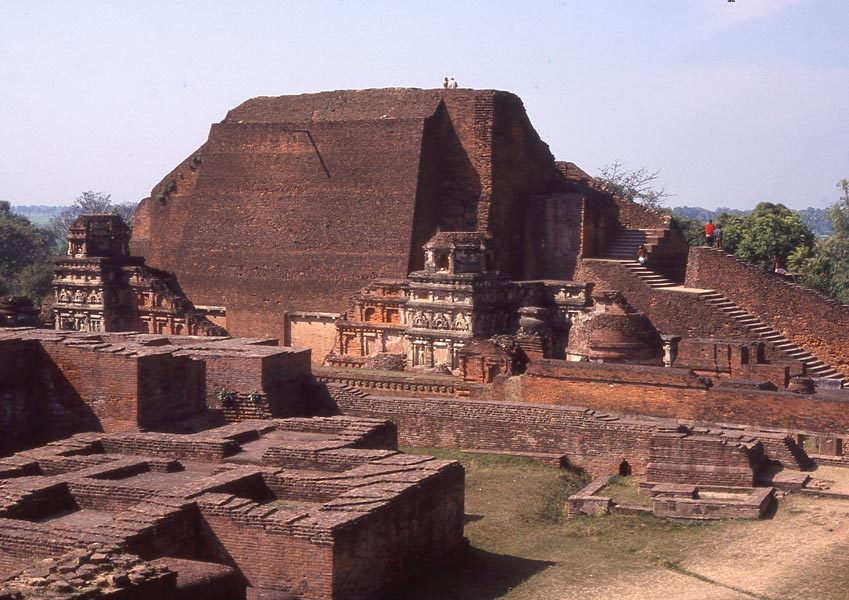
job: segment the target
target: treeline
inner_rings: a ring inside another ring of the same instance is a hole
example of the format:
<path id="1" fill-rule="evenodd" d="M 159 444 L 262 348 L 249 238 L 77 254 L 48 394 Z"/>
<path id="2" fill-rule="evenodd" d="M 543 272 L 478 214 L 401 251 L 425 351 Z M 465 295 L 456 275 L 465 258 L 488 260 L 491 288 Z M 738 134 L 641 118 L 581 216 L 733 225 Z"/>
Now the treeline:
<path id="1" fill-rule="evenodd" d="M 829 215 L 831 208 L 819 208 L 809 207 L 798 211 L 804 224 L 808 226 L 814 235 L 818 237 L 824 237 L 832 234 L 833 230 Z M 720 208 L 713 210 L 697 207 L 679 206 L 670 210 L 677 215 L 705 223 L 709 220 L 715 219 L 721 214 L 745 216 L 749 215 L 754 211 L 725 208 Z"/>
<path id="2" fill-rule="evenodd" d="M 838 201 L 827 209 L 792 210 L 783 205 L 766 202 L 758 204 L 752 211 L 726 210 L 708 211 L 700 208 L 678 207 L 671 210 L 673 220 L 681 229 L 690 245 L 703 245 L 705 241 L 704 225 L 710 218 L 722 233 L 723 249 L 767 270 L 781 268 L 793 274 L 798 281 L 843 302 L 849 302 L 849 179 L 839 181 L 840 196 Z M 829 228 L 822 226 L 820 211 L 824 211 Z M 821 223 L 815 230 L 811 220 Z"/>
<path id="3" fill-rule="evenodd" d="M 36 225 L 45 226 L 49 224 L 51 220 L 63 210 L 67 208 L 66 206 L 30 205 L 12 205 L 11 210 L 13 213 L 27 218 L 31 222 Z"/>
<path id="4" fill-rule="evenodd" d="M 52 258 L 57 255 L 66 252 L 68 228 L 77 217 L 83 214 L 119 214 L 131 225 L 135 205 L 129 204 L 113 205 L 109 195 L 97 192 L 85 192 L 76 198 L 73 205 L 64 207 L 12 207 L 9 202 L 0 201 L 0 296 L 25 296 L 31 298 L 36 305 L 40 305 L 45 297 L 51 293 L 52 283 Z M 36 208 L 45 210 L 33 211 L 33 220 L 20 213 L 22 208 Z M 36 218 L 51 215 L 45 220 Z"/>

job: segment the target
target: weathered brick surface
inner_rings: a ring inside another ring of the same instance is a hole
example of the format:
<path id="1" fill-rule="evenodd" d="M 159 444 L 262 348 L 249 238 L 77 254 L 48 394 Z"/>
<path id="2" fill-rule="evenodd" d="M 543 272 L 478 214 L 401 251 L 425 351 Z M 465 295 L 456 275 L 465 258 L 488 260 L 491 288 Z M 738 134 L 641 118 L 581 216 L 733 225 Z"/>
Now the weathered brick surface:
<path id="1" fill-rule="evenodd" d="M 849 429 L 849 399 L 844 391 L 823 391 L 813 395 L 708 386 L 706 382 L 685 369 L 541 360 L 532 363 L 525 375 L 521 376 L 520 390 L 509 397 L 536 403 L 587 407 L 594 410 L 691 420 L 706 423 L 726 423 L 777 429 L 843 434 Z"/>
<path id="2" fill-rule="evenodd" d="M 701 485 L 751 487 L 755 485 L 757 475 L 763 467 L 764 457 L 763 445 L 752 437 L 739 434 L 729 436 L 713 434 L 700 434 L 690 435 L 681 433 L 659 432 L 651 440 L 650 461 L 646 471 L 646 480 L 651 482 L 666 483 L 683 483 Z"/>
<path id="3" fill-rule="evenodd" d="M 745 310 L 756 315 L 765 323 L 827 363 L 845 373 L 849 373 L 849 340 L 846 333 L 849 328 L 849 308 L 813 290 L 788 281 L 773 273 L 766 272 L 732 256 L 711 248 L 691 248 L 689 256 L 686 281 L 687 285 L 714 289 L 720 292 Z"/>
<path id="4" fill-rule="evenodd" d="M 570 263 L 544 264 L 529 256 L 549 244 L 565 256 L 574 252 L 575 240 L 561 241 L 559 230 L 540 232 L 554 237 L 522 239 L 539 211 L 526 211 L 526 196 L 550 193 L 559 177 L 551 154 L 532 127 L 520 100 L 512 94 L 487 90 L 392 90 L 347 91 L 250 100 L 230 112 L 224 121 L 212 127 L 208 141 L 194 154 L 198 159 L 184 162 L 139 206 L 132 250 L 145 256 L 152 265 L 175 272 L 190 299 L 200 305 L 227 305 L 227 330 L 238 335 L 284 335 L 284 310 L 341 312 L 349 296 L 374 277 L 402 277 L 421 266 L 420 247 L 438 230 L 490 231 L 499 242 L 499 267 L 517 278 L 545 276 L 569 280 Z M 561 214 L 571 224 L 577 216 L 564 198 L 542 212 Z"/>
<path id="5" fill-rule="evenodd" d="M 306 408 L 303 403 L 303 383 L 310 373 L 310 350 L 261 345 L 248 345 L 242 340 L 226 340 L 217 342 L 184 345 L 179 352 L 205 364 L 206 394 L 207 405 L 214 408 L 222 408 L 217 393 L 223 389 L 241 393 L 244 397 L 254 392 L 261 393 L 273 416 L 288 416 L 305 414 Z"/>
<path id="6" fill-rule="evenodd" d="M 82 434 L 2 460 L 0 475 L 0 580 L 33 559 L 100 547 L 119 548 L 139 559 L 177 571 L 179 597 L 190 597 L 191 584 L 207 590 L 218 577 L 223 589 L 236 590 L 227 600 L 242 598 L 245 585 L 261 588 L 259 593 L 286 592 L 316 600 L 361 600 L 374 597 L 384 586 L 427 562 L 440 559 L 463 546 L 463 470 L 459 463 L 397 453 L 395 428 L 385 420 L 338 416 L 313 419 L 278 419 L 242 422 L 190 435 L 151 433 Z M 75 580 L 61 599 L 68 600 L 87 583 Z M 169 597 L 152 592 L 127 598 L 158 600 Z M 10 468 L 31 468 L 26 477 Z M 218 565 L 214 568 L 193 564 L 197 560 Z"/>
<path id="7" fill-rule="evenodd" d="M 692 337 L 713 337 L 727 339 L 747 339 L 747 334 L 733 320 L 710 304 L 700 301 L 696 293 L 687 293 L 660 288 L 654 289 L 638 278 L 633 276 L 620 262 L 601 260 L 585 259 L 580 262 L 579 271 L 575 278 L 594 282 L 597 289 L 618 290 L 622 292 L 630 305 L 635 309 L 647 314 L 657 329 L 664 333 Z M 710 287 L 701 282 L 697 287 Z"/>
<path id="8" fill-rule="evenodd" d="M 27 441 L 34 433 L 37 426 L 34 390 L 37 380 L 35 376 L 36 370 L 38 346 L 34 341 L 17 339 L 2 339 L 0 343 L 0 363 L 3 367 L 0 371 L 0 441 L 0 452 L 13 448 L 19 443 Z"/>
<path id="9" fill-rule="evenodd" d="M 572 462 L 595 474 L 616 473 L 625 459 L 635 472 L 643 472 L 647 463 L 652 432 L 658 427 L 678 427 L 677 423 L 662 419 L 631 418 L 574 407 L 440 398 L 419 398 L 338 394 L 333 390 L 339 406 L 346 414 L 373 417 L 391 417 L 398 426 L 399 440 L 402 445 L 447 447 L 499 451 L 559 453 L 567 455 Z"/>

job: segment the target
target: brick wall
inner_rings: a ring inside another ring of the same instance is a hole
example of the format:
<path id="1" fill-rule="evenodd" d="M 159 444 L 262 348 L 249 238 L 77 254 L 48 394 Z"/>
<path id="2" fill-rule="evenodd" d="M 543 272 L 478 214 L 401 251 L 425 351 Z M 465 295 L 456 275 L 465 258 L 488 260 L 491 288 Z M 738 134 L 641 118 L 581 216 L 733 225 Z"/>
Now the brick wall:
<path id="1" fill-rule="evenodd" d="M 171 354 L 157 354 L 142 357 L 137 361 L 138 401 L 138 426 L 147 427 L 162 422 L 171 422 L 203 412 L 206 408 L 205 395 L 205 371 L 204 364 L 185 356 L 175 356 Z"/>
<path id="2" fill-rule="evenodd" d="M 524 268 L 524 277 L 531 279 L 541 278 L 570 280 L 575 272 L 580 251 L 582 211 L 584 204 L 584 197 L 578 193 L 537 196 L 530 197 L 523 207 L 527 214 L 525 221 L 525 230 L 523 234 L 525 263 Z"/>
<path id="3" fill-rule="evenodd" d="M 419 570 L 427 563 L 448 558 L 462 547 L 464 516 L 464 472 L 462 466 L 456 464 L 420 482 L 414 491 L 408 490 L 380 509 L 363 516 L 358 528 L 339 528 L 334 534 L 334 599 L 367 598 L 401 575 Z M 368 569 L 362 568 L 362 559 L 367 556 L 372 560 Z"/>
<path id="4" fill-rule="evenodd" d="M 696 421 L 706 423 L 723 423 L 805 432 L 842 433 L 849 429 L 849 400 L 846 393 L 822 391 L 815 395 L 740 389 L 711 388 L 686 369 L 591 363 L 574 363 L 552 360 L 541 360 L 531 364 L 521 379 L 520 397 L 536 404 L 583 406 L 594 410 Z"/>
<path id="5" fill-rule="evenodd" d="M 312 365 L 321 365 L 329 352 L 333 349 L 338 337 L 335 322 L 341 315 L 325 313 L 295 313 L 286 315 L 285 345 L 300 348 L 310 348 Z"/>
<path id="6" fill-rule="evenodd" d="M 790 282 L 773 273 L 766 272 L 730 255 L 710 248 L 691 248 L 687 270 L 686 285 L 715 289 L 749 312 L 756 315 L 764 322 L 832 366 L 845 373 L 849 373 L 849 339 L 846 334 L 849 329 L 849 308 L 815 291 Z"/>
<path id="7" fill-rule="evenodd" d="M 332 599 L 333 562 L 333 550 L 329 539 L 310 539 L 308 535 L 295 537 L 283 528 L 276 530 L 259 519 L 239 518 L 239 514 L 220 509 L 201 503 L 202 517 L 201 538 L 207 546 L 213 550 L 213 557 L 218 561 L 236 565 L 251 586 L 289 591 L 310 598 Z"/>
<path id="8" fill-rule="evenodd" d="M 3 367 L 0 371 L 0 441 L 0 453 L 12 449 L 32 436 L 36 429 L 34 388 L 35 384 L 34 376 L 38 351 L 36 342 L 27 340 L 8 339 L 0 341 L 0 363 Z"/>
<path id="9" fill-rule="evenodd" d="M 138 417 L 138 356 L 127 353 L 101 352 L 88 345 L 77 346 L 56 340 L 42 339 L 41 344 L 38 378 L 39 385 L 37 398 L 40 430 L 47 438 L 54 439 L 79 431 L 119 431 L 135 429 Z"/>
<path id="10" fill-rule="evenodd" d="M 519 452 L 567 454 L 570 460 L 593 474 L 617 473 L 622 459 L 626 460 L 635 472 L 643 472 L 647 463 L 652 431 L 658 426 L 677 427 L 676 423 L 663 420 L 628 418 L 605 414 L 597 415 L 586 409 L 561 406 L 436 398 L 402 398 L 383 396 L 363 396 L 338 394 L 336 398 L 343 413 L 360 416 L 390 418 L 398 425 L 399 443 L 403 445 Z"/>
<path id="11" fill-rule="evenodd" d="M 228 349 L 223 346 L 220 350 L 212 348 L 201 350 L 187 350 L 189 354 L 205 364 L 206 389 L 205 393 L 207 406 L 221 408 L 217 393 L 224 388 L 244 396 L 257 391 L 267 404 L 273 416 L 295 416 L 305 414 L 306 408 L 303 385 L 310 372 L 310 351 L 304 349 L 276 348 L 267 351 L 259 349 L 254 353 L 241 349 Z"/>
<path id="12" fill-rule="evenodd" d="M 528 271 L 523 228 L 527 218 L 524 199 L 529 195 L 547 193 L 556 174 L 552 155 L 532 127 L 519 97 L 491 90 L 457 90 L 450 93 L 440 90 L 362 90 L 251 100 L 230 112 L 224 122 L 212 126 L 209 139 L 198 153 L 199 161 L 186 161 L 162 182 L 175 182 L 164 199 L 152 198 L 142 202 L 131 248 L 153 266 L 175 272 L 191 301 L 203 305 L 227 305 L 227 329 L 236 335 L 284 337 L 286 310 L 342 312 L 349 297 L 367 281 L 380 277 L 402 277 L 422 264 L 421 246 L 438 230 L 490 230 L 499 244 L 498 266 L 519 279 Z"/>
<path id="13" fill-rule="evenodd" d="M 629 304 L 638 311 L 646 313 L 657 329 L 664 333 L 692 337 L 713 337 L 729 339 L 745 339 L 746 334 L 736 326 L 731 319 L 708 303 L 699 301 L 697 294 L 668 290 L 663 288 L 653 289 L 632 274 L 621 264 L 616 262 L 593 260 L 581 260 L 577 280 L 595 282 L 597 289 L 618 290 L 622 291 Z"/>

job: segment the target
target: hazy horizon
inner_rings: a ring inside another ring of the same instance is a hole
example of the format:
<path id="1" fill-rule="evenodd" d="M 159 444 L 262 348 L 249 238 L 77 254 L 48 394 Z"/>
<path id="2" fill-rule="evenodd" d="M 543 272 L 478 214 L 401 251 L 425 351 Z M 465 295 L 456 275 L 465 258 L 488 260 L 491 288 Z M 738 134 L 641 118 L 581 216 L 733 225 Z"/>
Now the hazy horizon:
<path id="1" fill-rule="evenodd" d="M 530 10 L 509 2 L 436 2 L 426 6 L 377 1 L 364 6 L 348 1 L 300 3 L 278 2 L 25 2 L 8 0 L 0 5 L 0 80 L 2 84 L 0 198 L 16 205 L 66 205 L 87 189 L 111 194 L 116 203 L 139 201 L 180 162 L 205 141 L 211 125 L 249 97 L 380 87 L 439 87 L 444 76 L 454 76 L 462 87 L 505 89 L 520 95 L 535 128 L 558 160 L 570 160 L 591 174 L 618 158 L 629 168 L 661 169 L 659 184 L 673 194 L 666 206 L 751 208 L 760 201 L 780 202 L 792 208 L 824 207 L 838 200 L 837 180 L 849 176 L 849 45 L 849 5 L 837 0 L 656 0 L 639 4 L 622 0 L 538 2 Z"/>

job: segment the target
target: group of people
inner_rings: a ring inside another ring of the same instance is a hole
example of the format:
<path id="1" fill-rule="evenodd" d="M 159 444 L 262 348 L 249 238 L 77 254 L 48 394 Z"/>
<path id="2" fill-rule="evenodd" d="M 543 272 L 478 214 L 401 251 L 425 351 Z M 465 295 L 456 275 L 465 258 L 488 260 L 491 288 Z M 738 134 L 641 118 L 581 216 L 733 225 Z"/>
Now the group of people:
<path id="1" fill-rule="evenodd" d="M 711 218 L 705 226 L 705 234 L 707 246 L 714 247 L 721 249 L 723 248 L 723 234 L 722 227 L 714 225 Z"/>
<path id="2" fill-rule="evenodd" d="M 445 77 L 444 80 L 443 85 L 444 89 L 457 89 L 458 85 L 454 78 Z"/>

